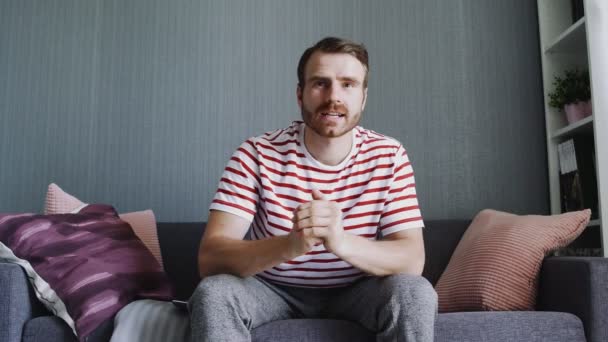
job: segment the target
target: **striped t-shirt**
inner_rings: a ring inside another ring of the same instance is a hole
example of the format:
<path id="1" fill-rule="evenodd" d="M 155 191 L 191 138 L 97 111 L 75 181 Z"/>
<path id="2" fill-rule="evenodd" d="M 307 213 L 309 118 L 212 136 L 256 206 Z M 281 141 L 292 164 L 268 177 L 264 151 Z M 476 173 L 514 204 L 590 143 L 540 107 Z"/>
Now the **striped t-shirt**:
<path id="1" fill-rule="evenodd" d="M 292 227 L 293 212 L 298 205 L 312 200 L 312 189 L 317 189 L 324 193 L 329 200 L 337 202 L 342 210 L 343 228 L 348 233 L 372 239 L 406 229 L 424 227 L 417 200 L 413 170 L 405 150 L 398 141 L 359 126 L 353 129 L 353 146 L 349 154 L 339 165 L 331 166 L 320 163 L 311 156 L 304 145 L 304 122 L 297 121 L 287 128 L 274 131 L 246 140 L 236 151 L 226 166 L 210 208 L 234 214 L 251 221 L 251 239 L 259 239 L 288 234 Z M 257 275 L 277 284 L 305 287 L 335 287 L 348 285 L 366 274 L 328 251 L 321 244 L 308 253 L 261 272 Z"/>

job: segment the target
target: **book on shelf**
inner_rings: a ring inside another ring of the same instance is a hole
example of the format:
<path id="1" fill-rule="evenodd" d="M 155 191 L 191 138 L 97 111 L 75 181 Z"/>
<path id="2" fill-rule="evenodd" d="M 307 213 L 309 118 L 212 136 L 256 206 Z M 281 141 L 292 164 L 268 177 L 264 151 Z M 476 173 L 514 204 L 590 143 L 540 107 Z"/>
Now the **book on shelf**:
<path id="1" fill-rule="evenodd" d="M 561 211 L 564 212 L 576 211 L 588 208 L 592 210 L 591 219 L 596 219 L 598 216 L 598 201 L 594 142 L 592 137 L 581 135 L 569 139 L 559 144 L 558 147 L 560 193 Z"/>

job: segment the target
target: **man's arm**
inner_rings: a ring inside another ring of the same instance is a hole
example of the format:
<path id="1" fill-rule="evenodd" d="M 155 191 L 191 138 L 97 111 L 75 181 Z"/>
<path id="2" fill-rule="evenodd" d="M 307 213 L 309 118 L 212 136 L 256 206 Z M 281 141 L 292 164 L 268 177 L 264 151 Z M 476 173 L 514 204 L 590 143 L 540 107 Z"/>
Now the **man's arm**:
<path id="1" fill-rule="evenodd" d="M 344 234 L 344 240 L 340 248 L 335 253 L 337 256 L 363 271 L 373 275 L 380 276 L 402 273 L 421 275 L 423 270 L 425 259 L 424 245 L 422 238 L 422 228 L 415 228 L 392 233 L 382 240 L 378 241 L 369 240 L 362 237 L 350 234 Z"/>
<path id="2" fill-rule="evenodd" d="M 243 277 L 251 276 L 285 261 L 290 260 L 311 250 L 315 244 L 321 243 L 321 240 L 311 236 L 311 232 L 297 231 L 293 230 L 289 235 L 275 237 L 259 240 L 247 241 L 243 240 L 250 224 L 248 221 L 236 215 L 221 211 L 211 210 L 209 216 L 207 226 L 200 245 L 198 259 L 200 277 L 223 273 L 227 273 Z"/>
<path id="3" fill-rule="evenodd" d="M 371 240 L 345 232 L 342 223 L 342 213 L 340 207 L 336 202 L 328 201 L 320 191 L 314 190 L 312 194 L 313 200 L 297 207 L 294 217 L 294 230 L 304 232 L 309 231 L 312 236 L 322 239 L 327 250 L 361 270 L 372 275 L 382 276 L 400 273 L 422 275 L 425 258 L 423 239 L 421 228 L 413 228 L 392 233 L 380 241 Z"/>

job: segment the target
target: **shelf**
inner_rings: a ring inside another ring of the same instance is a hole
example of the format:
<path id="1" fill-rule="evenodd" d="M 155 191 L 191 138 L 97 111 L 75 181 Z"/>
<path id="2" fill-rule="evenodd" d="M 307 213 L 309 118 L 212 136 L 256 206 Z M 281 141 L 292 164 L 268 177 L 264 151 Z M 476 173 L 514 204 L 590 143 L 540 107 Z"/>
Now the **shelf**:
<path id="1" fill-rule="evenodd" d="M 593 125 L 593 114 L 587 117 L 567 126 L 557 130 L 553 133 L 552 138 L 555 139 L 559 138 L 566 137 L 579 133 L 587 131 L 592 131 Z"/>
<path id="2" fill-rule="evenodd" d="M 586 51 L 586 40 L 585 17 L 583 17 L 567 29 L 561 34 L 549 45 L 545 48 L 545 53 L 568 52 L 575 52 Z"/>
<path id="3" fill-rule="evenodd" d="M 599 226 L 601 225 L 601 221 L 600 219 L 597 219 L 589 221 L 588 225 L 586 226 L 588 227 Z"/>

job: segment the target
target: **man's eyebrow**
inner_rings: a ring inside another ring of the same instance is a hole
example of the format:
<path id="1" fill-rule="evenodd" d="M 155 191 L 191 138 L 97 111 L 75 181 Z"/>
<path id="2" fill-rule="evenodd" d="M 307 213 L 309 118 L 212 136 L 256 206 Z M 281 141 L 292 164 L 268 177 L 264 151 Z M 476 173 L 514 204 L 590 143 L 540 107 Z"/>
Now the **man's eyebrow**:
<path id="1" fill-rule="evenodd" d="M 354 77 L 353 77 L 346 76 L 342 77 L 337 78 L 342 81 L 346 81 L 351 82 L 357 84 L 361 83 L 358 79 Z"/>
<path id="2" fill-rule="evenodd" d="M 329 77 L 317 75 L 313 75 L 307 80 L 310 81 L 314 81 L 323 80 L 325 81 L 330 79 Z"/>
<path id="3" fill-rule="evenodd" d="M 343 81 L 351 82 L 356 84 L 360 84 L 362 82 L 357 79 L 358 78 L 348 76 L 344 76 L 342 77 L 338 77 L 338 80 Z M 325 76 L 317 75 L 313 75 L 307 80 L 311 82 L 314 81 L 320 81 L 318 80 L 325 81 L 329 80 L 332 78 Z"/>

